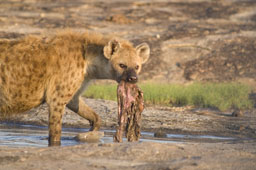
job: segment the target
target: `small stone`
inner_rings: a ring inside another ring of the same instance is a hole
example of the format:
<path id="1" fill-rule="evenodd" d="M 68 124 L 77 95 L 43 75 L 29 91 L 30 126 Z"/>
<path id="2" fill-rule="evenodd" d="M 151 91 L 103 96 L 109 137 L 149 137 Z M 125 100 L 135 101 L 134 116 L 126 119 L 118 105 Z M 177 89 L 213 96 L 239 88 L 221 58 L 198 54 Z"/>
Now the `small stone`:
<path id="1" fill-rule="evenodd" d="M 241 117 L 245 114 L 240 110 L 236 110 L 232 112 L 232 116 L 235 117 Z"/>
<path id="2" fill-rule="evenodd" d="M 88 131 L 90 132 L 80 133 L 75 137 L 75 141 L 76 140 L 80 142 L 96 143 L 99 142 L 100 138 L 102 138 L 104 136 L 104 132 L 96 131 Z"/>
<path id="3" fill-rule="evenodd" d="M 245 128 L 242 124 L 239 128 L 239 131 L 241 131 L 245 129 Z"/>
<path id="4" fill-rule="evenodd" d="M 43 18 L 46 16 L 45 13 L 40 13 L 40 17 Z"/>
<path id="5" fill-rule="evenodd" d="M 121 24 L 129 24 L 133 22 L 133 21 L 125 16 L 126 15 L 120 14 L 116 14 L 112 16 L 106 18 L 106 21 L 108 21 Z"/>
<path id="6" fill-rule="evenodd" d="M 162 131 L 159 131 L 154 133 L 154 137 L 161 138 L 166 138 L 167 136 L 167 134 L 166 133 Z"/>
<path id="7" fill-rule="evenodd" d="M 22 162 L 26 161 L 26 158 L 22 158 L 24 157 L 20 158 L 21 163 Z"/>

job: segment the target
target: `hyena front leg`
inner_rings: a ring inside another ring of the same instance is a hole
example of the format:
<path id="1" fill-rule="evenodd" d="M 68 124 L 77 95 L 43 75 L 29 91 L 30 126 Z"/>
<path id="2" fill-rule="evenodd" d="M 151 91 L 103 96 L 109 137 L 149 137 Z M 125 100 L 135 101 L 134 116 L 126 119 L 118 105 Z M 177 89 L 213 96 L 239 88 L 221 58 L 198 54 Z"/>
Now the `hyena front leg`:
<path id="1" fill-rule="evenodd" d="M 62 121 L 62 116 L 64 112 L 65 106 L 65 104 L 59 104 L 61 103 L 54 104 L 56 103 L 51 103 L 49 106 L 49 123 L 48 127 L 49 131 L 49 135 L 48 142 L 49 146 L 57 146 L 61 145 L 61 139 Z"/>
<path id="2" fill-rule="evenodd" d="M 77 113 L 82 117 L 86 119 L 90 122 L 91 128 L 90 130 L 93 131 L 95 131 L 99 130 L 101 124 L 101 120 L 99 116 L 88 106 L 85 104 L 81 97 L 74 97 L 67 105 L 68 108 Z"/>
<path id="3" fill-rule="evenodd" d="M 49 146 L 57 146 L 61 144 L 61 139 L 62 121 L 62 117 L 64 113 L 64 108 L 65 110 L 66 105 L 72 98 L 72 91 L 68 91 L 63 88 L 61 89 L 60 87 L 64 85 L 62 85 L 54 82 L 53 85 L 48 88 L 46 94 L 46 103 L 48 104 L 49 108 L 49 118 L 48 122 L 49 122 L 48 126 L 49 132 L 49 139 L 48 137 Z"/>

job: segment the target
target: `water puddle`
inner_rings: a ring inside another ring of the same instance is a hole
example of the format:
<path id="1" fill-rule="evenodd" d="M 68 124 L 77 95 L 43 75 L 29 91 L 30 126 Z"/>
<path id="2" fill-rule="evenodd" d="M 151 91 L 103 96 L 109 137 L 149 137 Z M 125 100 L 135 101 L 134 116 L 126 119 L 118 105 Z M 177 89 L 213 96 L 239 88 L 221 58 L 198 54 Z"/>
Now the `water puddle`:
<path id="1" fill-rule="evenodd" d="M 48 147 L 48 142 L 47 138 L 48 136 L 48 128 L 41 126 L 26 125 L 4 124 L 0 124 L 0 146 L 21 147 Z M 209 142 L 213 142 L 226 141 L 235 140 L 235 138 L 227 137 L 212 136 L 204 135 L 193 135 L 171 134 L 166 134 L 166 138 L 158 138 L 154 137 L 154 133 L 150 132 L 142 132 L 140 142 L 149 142 L 166 143 L 179 143 L 196 141 L 200 140 Z M 82 143 L 77 141 L 73 138 L 79 133 L 88 131 L 88 129 L 82 128 L 62 128 L 62 136 L 61 140 L 62 146 L 77 145 Z M 113 143 L 113 136 L 116 130 L 104 130 L 105 135 L 100 141 L 100 143 Z M 126 140 L 124 138 L 124 143 Z"/>

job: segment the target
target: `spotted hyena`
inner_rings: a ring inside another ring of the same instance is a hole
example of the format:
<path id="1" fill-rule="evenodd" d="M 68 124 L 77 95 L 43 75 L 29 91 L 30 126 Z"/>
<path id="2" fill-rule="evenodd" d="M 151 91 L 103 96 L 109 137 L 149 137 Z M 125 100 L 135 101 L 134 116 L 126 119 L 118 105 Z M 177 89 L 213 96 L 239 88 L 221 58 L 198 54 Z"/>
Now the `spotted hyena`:
<path id="1" fill-rule="evenodd" d="M 150 53 L 149 47 L 145 42 L 135 47 L 129 42 L 118 38 L 92 33 L 78 33 L 67 31 L 48 37 L 44 37 L 28 36 L 19 40 L 14 40 L 10 41 L 4 40 L 0 41 L 0 116 L 6 116 L 15 113 L 26 111 L 45 102 L 49 105 L 49 145 L 60 145 L 61 130 L 62 124 L 62 115 L 66 106 L 90 122 L 91 126 L 91 130 L 98 130 L 101 122 L 100 117 L 89 107 L 84 102 L 80 97 L 90 80 L 95 79 L 112 79 L 118 82 L 122 80 L 133 82 L 137 82 L 137 75 L 141 69 L 141 65 L 147 61 Z"/>

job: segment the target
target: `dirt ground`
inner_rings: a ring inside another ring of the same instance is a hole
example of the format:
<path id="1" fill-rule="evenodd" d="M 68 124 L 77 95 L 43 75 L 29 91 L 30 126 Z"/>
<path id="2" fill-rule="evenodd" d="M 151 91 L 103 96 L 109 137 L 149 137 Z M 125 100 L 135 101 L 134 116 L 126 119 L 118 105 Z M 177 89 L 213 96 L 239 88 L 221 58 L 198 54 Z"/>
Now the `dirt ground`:
<path id="1" fill-rule="evenodd" d="M 151 170 L 160 169 L 182 169 L 186 170 L 195 169 L 244 169 L 255 169 L 255 143 L 249 142 L 244 142 L 243 145 L 237 145 L 226 143 L 210 144 L 212 143 L 194 143 L 189 145 L 183 144 L 167 144 L 149 143 L 136 143 L 114 144 L 90 144 L 64 147 L 48 148 L 6 148 L 0 147 L 1 153 L 0 162 L 1 166 L 0 169 L 6 170 L 21 169 L 33 170 L 38 169 L 48 170 L 53 169 L 60 169 L 64 170 L 75 169 L 79 170 L 88 169 L 147 169 Z"/>
<path id="2" fill-rule="evenodd" d="M 22 37 L 28 34 L 50 34 L 61 29 L 70 28 L 76 31 L 82 31 L 87 30 L 116 35 L 130 40 L 136 44 L 143 42 L 149 43 L 152 53 L 149 61 L 145 66 L 140 77 L 141 81 L 153 81 L 173 83 L 190 83 L 194 81 L 210 81 L 217 82 L 234 81 L 246 83 L 255 87 L 256 61 L 256 0 L 218 0 L 214 1 L 200 0 L 128 0 L 124 1 L 118 0 L 105 1 L 101 0 L 88 1 L 78 0 L 46 0 L 42 1 L 34 0 L 0 0 L 0 39 L 12 39 Z M 155 106 L 148 106 L 143 113 L 142 126 L 144 131 L 161 132 L 175 134 L 210 135 L 236 138 L 232 141 L 210 141 L 203 139 L 180 143 L 157 143 L 151 142 L 96 144 L 86 144 L 73 146 L 42 148 L 24 148 L 0 147 L 0 169 L 8 170 L 15 169 L 116 169 L 124 168 L 129 169 L 255 169 L 256 163 L 256 110 L 244 111 L 243 117 L 232 117 L 232 111 L 222 112 L 208 109 L 188 108 L 174 108 Z M 114 129 L 117 123 L 117 107 L 116 102 L 86 99 L 87 103 L 97 111 L 103 120 L 103 129 Z M 24 114 L 11 118 L 8 122 L 41 125 L 47 125 L 47 106 L 43 105 Z M 82 119 L 67 109 L 64 118 L 63 124 L 67 127 L 88 127 L 88 122 Z"/>
<path id="3" fill-rule="evenodd" d="M 19 169 L 68 169 L 73 168 L 78 169 L 118 169 L 122 168 L 131 169 L 233 169 L 254 169 L 256 162 L 256 110 L 245 112 L 243 117 L 233 117 L 231 112 L 221 112 L 209 109 L 185 108 L 173 108 L 156 106 L 152 107 L 147 106 L 142 115 L 142 130 L 148 132 L 152 132 L 159 135 L 155 139 L 162 140 L 164 143 L 154 142 L 135 142 L 131 143 L 125 142 L 121 144 L 115 143 L 98 143 L 94 144 L 86 143 L 81 145 L 44 148 L 21 147 L 17 148 L 0 146 L 0 169 L 6 170 Z M 86 99 L 86 103 L 94 109 L 101 116 L 103 125 L 102 130 L 114 130 L 117 125 L 117 103 L 113 101 Z M 48 110 L 46 104 L 27 112 L 16 116 L 4 122 L 19 124 L 36 125 L 47 126 Z M 89 127 L 89 123 L 71 111 L 67 109 L 62 119 L 64 127 L 86 128 Z M 204 138 L 187 138 L 182 140 L 175 138 L 165 138 L 163 134 L 191 135 L 202 136 L 209 135 L 223 137 L 234 138 L 229 140 L 223 140 Z"/>

